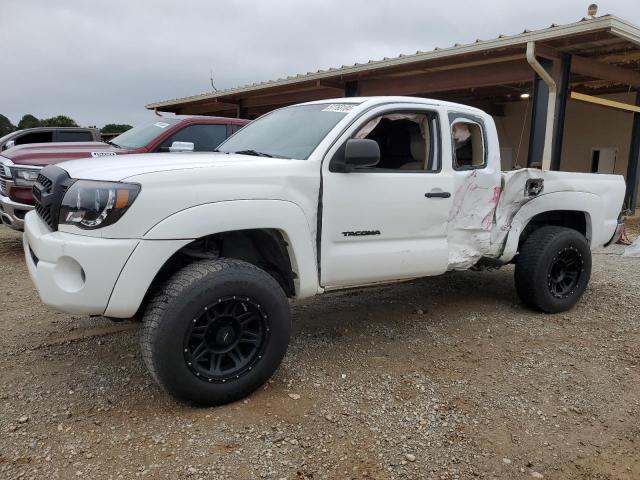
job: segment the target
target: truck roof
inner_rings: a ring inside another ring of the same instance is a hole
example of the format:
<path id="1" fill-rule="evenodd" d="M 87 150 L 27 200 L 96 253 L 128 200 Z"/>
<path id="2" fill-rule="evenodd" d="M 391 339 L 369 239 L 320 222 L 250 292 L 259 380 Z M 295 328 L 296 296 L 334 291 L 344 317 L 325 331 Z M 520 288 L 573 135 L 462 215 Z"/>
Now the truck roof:
<path id="1" fill-rule="evenodd" d="M 372 106 L 380 104 L 397 103 L 413 103 L 425 105 L 440 106 L 449 107 L 455 109 L 463 109 L 468 111 L 472 111 L 480 115 L 486 115 L 486 113 L 480 109 L 468 105 L 445 101 L 443 100 L 417 97 L 401 96 L 372 96 L 370 97 L 343 97 L 313 101 L 304 103 L 303 105 L 334 103 L 339 103 L 356 104 L 362 106 Z"/>

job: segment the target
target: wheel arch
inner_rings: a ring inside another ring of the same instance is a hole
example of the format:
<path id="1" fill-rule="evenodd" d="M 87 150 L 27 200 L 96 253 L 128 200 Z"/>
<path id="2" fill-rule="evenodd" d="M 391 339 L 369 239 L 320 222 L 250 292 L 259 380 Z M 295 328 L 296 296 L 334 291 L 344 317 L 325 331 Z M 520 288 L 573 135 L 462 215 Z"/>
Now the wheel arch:
<path id="1" fill-rule="evenodd" d="M 105 315 L 120 318 L 131 317 L 139 310 L 146 296 L 161 279 L 184 264 L 182 257 L 189 249 L 194 258 L 215 258 L 212 250 L 199 252 L 204 256 L 198 256 L 196 251 L 203 243 L 210 242 L 219 247 L 221 241 L 226 240 L 227 246 L 218 249 L 217 255 L 221 257 L 227 254 L 232 258 L 244 260 L 262 267 L 260 260 L 272 260 L 271 264 L 277 268 L 270 272 L 289 296 L 299 298 L 311 296 L 318 292 L 318 277 L 314 239 L 315 234 L 301 209 L 293 202 L 274 200 L 243 200 L 200 205 L 179 212 L 158 223 L 145 234 L 140 244 L 123 269 L 112 294 Z M 245 248 L 234 248 L 234 242 L 245 243 Z M 269 252 L 275 252 L 276 257 L 268 258 Z M 159 253 L 152 254 L 144 250 L 153 250 Z M 277 276 L 284 273 L 283 278 Z"/>
<path id="2" fill-rule="evenodd" d="M 510 228 L 500 260 L 505 263 L 511 261 L 518 251 L 519 246 L 538 228 L 542 226 L 559 226 L 571 228 L 583 234 L 592 247 L 597 246 L 602 242 L 601 235 L 594 236 L 594 225 L 597 229 L 603 222 L 602 213 L 599 203 L 600 199 L 597 195 L 581 192 L 559 192 L 540 196 L 530 201 L 521 207 L 511 222 Z"/>

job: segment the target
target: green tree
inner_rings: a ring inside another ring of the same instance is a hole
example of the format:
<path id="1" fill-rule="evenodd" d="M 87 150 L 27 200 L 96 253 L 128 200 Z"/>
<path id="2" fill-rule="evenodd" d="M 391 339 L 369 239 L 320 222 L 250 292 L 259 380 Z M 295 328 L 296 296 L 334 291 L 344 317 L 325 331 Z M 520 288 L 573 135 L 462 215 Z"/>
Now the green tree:
<path id="1" fill-rule="evenodd" d="M 127 124 L 107 124 L 101 129 L 101 133 L 105 133 L 110 134 L 117 133 L 119 134 L 124 132 L 132 128 L 132 126 Z"/>
<path id="2" fill-rule="evenodd" d="M 9 133 L 13 132 L 16 128 L 6 116 L 0 114 L 0 137 L 1 137 L 8 134 Z"/>
<path id="3" fill-rule="evenodd" d="M 40 122 L 41 126 L 52 127 L 78 127 L 77 123 L 69 117 L 64 115 L 60 115 L 46 119 L 45 119 Z"/>
<path id="4" fill-rule="evenodd" d="M 40 126 L 40 120 L 38 119 L 34 116 L 30 114 L 25 114 L 22 118 L 18 124 L 18 129 L 23 130 L 21 129 L 32 128 Z"/>

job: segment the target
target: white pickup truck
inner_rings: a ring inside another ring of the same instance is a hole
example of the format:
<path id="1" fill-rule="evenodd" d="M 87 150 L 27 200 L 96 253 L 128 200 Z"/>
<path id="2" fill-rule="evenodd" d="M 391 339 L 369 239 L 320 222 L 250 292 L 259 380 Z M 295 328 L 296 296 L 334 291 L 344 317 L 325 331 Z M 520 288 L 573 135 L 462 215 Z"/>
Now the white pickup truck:
<path id="1" fill-rule="evenodd" d="M 591 251 L 616 241 L 625 187 L 623 177 L 526 169 L 501 173 L 498 138 L 492 117 L 477 109 L 445 102 L 403 97 L 344 98 L 307 103 L 276 110 L 247 125 L 221 145 L 217 153 L 198 153 L 176 160 L 175 154 L 140 155 L 134 162 L 129 157 L 77 160 L 43 168 L 34 188 L 37 209 L 26 216 L 24 250 L 29 271 L 44 303 L 64 312 L 122 318 L 143 317 L 142 353 L 152 377 L 175 397 L 208 406 L 240 399 L 267 381 L 285 356 L 290 336 L 289 298 L 298 299 L 334 290 L 443 274 L 447 271 L 515 263 L 515 287 L 525 305 L 551 314 L 569 309 L 580 299 L 590 278 Z"/>

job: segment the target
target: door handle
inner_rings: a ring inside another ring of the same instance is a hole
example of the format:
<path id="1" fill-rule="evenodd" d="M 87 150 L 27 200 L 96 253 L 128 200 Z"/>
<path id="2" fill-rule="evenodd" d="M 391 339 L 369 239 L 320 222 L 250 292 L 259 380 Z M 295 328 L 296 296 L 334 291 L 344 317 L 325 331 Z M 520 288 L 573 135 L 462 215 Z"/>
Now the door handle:
<path id="1" fill-rule="evenodd" d="M 428 198 L 450 198 L 452 193 L 448 192 L 428 192 L 430 193 L 425 193 L 425 197 Z"/>

